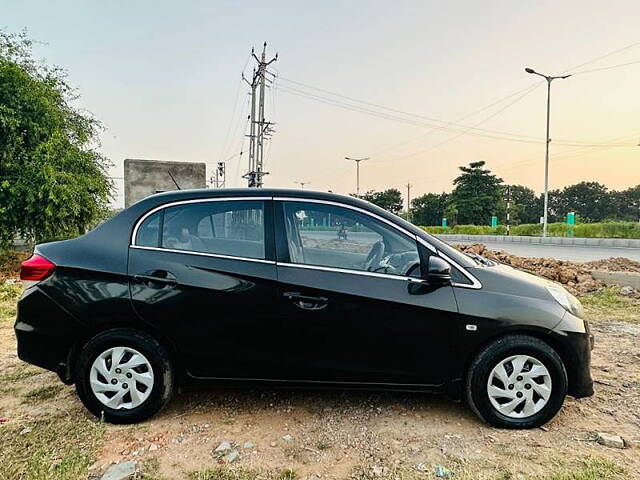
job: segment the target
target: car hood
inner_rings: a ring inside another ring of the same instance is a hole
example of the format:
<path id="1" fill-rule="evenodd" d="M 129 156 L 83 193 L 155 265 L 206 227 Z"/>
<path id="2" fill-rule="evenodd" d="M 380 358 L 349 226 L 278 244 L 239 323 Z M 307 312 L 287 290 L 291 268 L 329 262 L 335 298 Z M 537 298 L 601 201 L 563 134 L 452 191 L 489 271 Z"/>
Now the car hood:
<path id="1" fill-rule="evenodd" d="M 546 289 L 547 286 L 556 285 L 555 283 L 547 279 L 504 264 L 496 263 L 492 265 L 479 265 L 468 270 L 481 282 L 483 289 L 502 293 L 551 300 L 550 296 Z"/>

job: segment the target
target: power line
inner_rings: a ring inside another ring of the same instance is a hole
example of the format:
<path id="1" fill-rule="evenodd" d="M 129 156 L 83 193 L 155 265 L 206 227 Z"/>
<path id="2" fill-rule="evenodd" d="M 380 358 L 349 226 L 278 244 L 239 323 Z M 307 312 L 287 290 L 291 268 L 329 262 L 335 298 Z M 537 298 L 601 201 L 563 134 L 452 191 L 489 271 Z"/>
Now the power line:
<path id="1" fill-rule="evenodd" d="M 486 138 L 490 138 L 498 140 L 532 144 L 543 144 L 544 140 L 538 137 L 529 137 L 505 132 L 500 132 L 504 135 L 510 135 L 514 137 L 526 137 L 524 138 L 514 138 L 506 136 L 500 136 L 487 133 L 482 133 L 486 130 L 478 129 L 472 126 L 465 126 L 461 128 L 457 128 L 439 125 L 435 125 L 424 122 L 401 117 L 394 115 L 369 109 L 355 105 L 345 103 L 341 101 L 332 99 L 281 85 L 276 88 L 282 92 L 348 110 L 368 115 L 419 127 L 459 133 Z M 569 146 L 592 145 L 578 141 L 557 141 L 555 144 Z M 524 94 L 515 100 L 518 101 Z M 531 93 L 527 90 L 526 94 Z"/>

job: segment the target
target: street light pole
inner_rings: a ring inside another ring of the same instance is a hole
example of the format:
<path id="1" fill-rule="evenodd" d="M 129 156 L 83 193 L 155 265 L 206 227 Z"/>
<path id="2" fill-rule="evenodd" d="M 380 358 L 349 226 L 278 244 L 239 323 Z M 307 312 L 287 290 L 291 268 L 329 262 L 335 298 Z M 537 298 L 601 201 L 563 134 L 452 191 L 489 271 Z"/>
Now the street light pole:
<path id="1" fill-rule="evenodd" d="M 566 79 L 572 75 L 556 76 L 549 76 L 541 74 L 530 68 L 525 68 L 525 71 L 530 74 L 534 74 L 543 77 L 547 82 L 547 100 L 546 123 L 546 132 L 545 167 L 544 196 L 543 228 L 543 237 L 547 237 L 548 223 L 548 185 L 549 163 L 549 145 L 551 141 L 550 136 L 550 104 L 551 82 L 556 79 Z"/>
<path id="2" fill-rule="evenodd" d="M 356 194 L 357 198 L 360 198 L 360 194 L 359 175 L 359 165 L 361 161 L 369 160 L 369 157 L 361 158 L 359 158 L 343 157 L 347 160 L 356 162 L 356 171 L 357 189 Z"/>
<path id="3" fill-rule="evenodd" d="M 304 190 L 304 186 L 309 184 L 312 182 L 301 182 L 295 181 L 297 182 L 293 182 L 300 185 L 302 190 Z"/>

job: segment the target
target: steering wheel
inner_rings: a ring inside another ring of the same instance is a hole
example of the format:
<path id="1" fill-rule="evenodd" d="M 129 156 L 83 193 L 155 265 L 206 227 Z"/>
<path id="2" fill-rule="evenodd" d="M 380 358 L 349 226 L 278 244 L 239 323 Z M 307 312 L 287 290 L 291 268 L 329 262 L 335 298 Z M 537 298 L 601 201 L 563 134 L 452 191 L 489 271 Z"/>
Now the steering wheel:
<path id="1" fill-rule="evenodd" d="M 375 271 L 374 266 L 377 268 L 379 264 L 383 257 L 385 248 L 382 239 L 373 245 L 365 260 L 365 269 L 368 271 Z"/>

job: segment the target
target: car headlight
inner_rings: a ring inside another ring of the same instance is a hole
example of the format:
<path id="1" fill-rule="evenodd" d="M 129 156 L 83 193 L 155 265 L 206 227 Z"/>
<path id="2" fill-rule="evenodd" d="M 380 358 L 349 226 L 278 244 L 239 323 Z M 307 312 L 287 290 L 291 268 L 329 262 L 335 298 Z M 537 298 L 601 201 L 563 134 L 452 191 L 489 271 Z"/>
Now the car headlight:
<path id="1" fill-rule="evenodd" d="M 557 302 L 567 311 L 573 315 L 579 318 L 583 318 L 583 309 L 581 304 L 579 300 L 562 287 L 558 286 L 547 286 L 546 289 Z"/>

